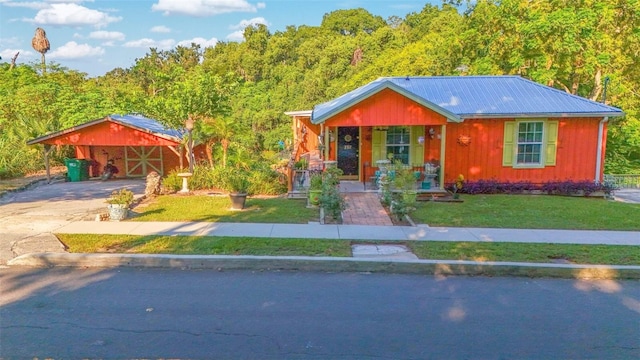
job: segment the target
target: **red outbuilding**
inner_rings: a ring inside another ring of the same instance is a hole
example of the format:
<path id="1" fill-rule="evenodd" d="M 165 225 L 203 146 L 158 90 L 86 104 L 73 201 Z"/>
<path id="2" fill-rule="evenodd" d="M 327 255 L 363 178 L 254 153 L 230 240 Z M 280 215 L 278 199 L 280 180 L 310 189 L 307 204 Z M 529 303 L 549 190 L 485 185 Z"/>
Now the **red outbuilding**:
<path id="1" fill-rule="evenodd" d="M 28 145 L 45 144 L 45 155 L 54 146 L 61 146 L 70 145 L 74 147 L 76 159 L 84 159 L 90 162 L 89 175 L 94 177 L 100 175 L 109 160 L 113 160 L 114 164 L 119 170 L 118 176 L 129 177 L 144 177 L 153 170 L 163 176 L 172 169 L 187 167 L 189 158 L 186 144 L 183 139 L 187 133 L 186 130 L 179 130 L 167 128 L 157 121 L 143 116 L 142 115 L 111 115 L 34 139 L 29 141 Z M 197 145 L 194 149 L 195 158 L 204 157 Z"/>

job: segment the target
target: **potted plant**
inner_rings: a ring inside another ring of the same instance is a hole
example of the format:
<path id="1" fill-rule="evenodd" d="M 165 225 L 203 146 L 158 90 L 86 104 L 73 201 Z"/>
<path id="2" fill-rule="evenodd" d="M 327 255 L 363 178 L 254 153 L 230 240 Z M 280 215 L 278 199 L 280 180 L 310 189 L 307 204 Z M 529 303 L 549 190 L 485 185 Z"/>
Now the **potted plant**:
<path id="1" fill-rule="evenodd" d="M 239 169 L 235 169 L 227 172 L 222 179 L 222 188 L 229 193 L 229 195 L 231 202 L 231 210 L 242 210 L 244 207 L 248 193 L 250 184 L 247 173 L 243 170 Z"/>
<path id="2" fill-rule="evenodd" d="M 309 202 L 311 205 L 318 206 L 320 202 L 320 197 L 322 193 L 322 189 L 323 179 L 321 173 L 313 173 L 310 178 L 310 185 L 308 193 L 309 193 Z"/>
<path id="3" fill-rule="evenodd" d="M 117 221 L 125 219 L 127 216 L 130 205 L 132 204 L 134 199 L 133 192 L 127 189 L 123 188 L 123 189 L 113 191 L 110 197 L 105 201 L 108 205 L 109 216 L 110 220 L 117 220 Z"/>

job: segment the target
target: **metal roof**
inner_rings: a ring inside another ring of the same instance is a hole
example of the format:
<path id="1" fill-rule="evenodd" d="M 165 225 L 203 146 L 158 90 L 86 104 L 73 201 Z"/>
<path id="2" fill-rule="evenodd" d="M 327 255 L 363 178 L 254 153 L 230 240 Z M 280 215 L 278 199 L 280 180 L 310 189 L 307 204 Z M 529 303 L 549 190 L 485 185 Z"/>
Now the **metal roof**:
<path id="1" fill-rule="evenodd" d="M 156 120 L 144 117 L 144 116 L 136 114 L 128 114 L 126 115 L 109 115 L 108 118 L 121 123 L 138 129 L 143 131 L 147 131 L 159 136 L 164 137 L 172 138 L 177 141 L 181 140 L 185 132 L 174 129 L 168 128 Z"/>
<path id="2" fill-rule="evenodd" d="M 596 102 L 574 95 L 516 76 L 444 76 L 442 77 L 383 77 L 328 102 L 315 106 L 312 115 L 312 123 L 320 123 L 363 100 L 385 89 L 391 89 L 456 122 L 469 118 L 553 117 L 613 117 L 625 115 L 620 109 Z"/>
<path id="3" fill-rule="evenodd" d="M 156 120 L 144 117 L 144 116 L 136 114 L 132 114 L 122 115 L 115 114 L 94 120 L 69 128 L 65 129 L 27 141 L 28 146 L 35 144 L 60 136 L 86 128 L 107 121 L 112 121 L 137 130 L 144 132 L 179 143 L 182 139 L 185 132 L 186 131 L 167 128 Z"/>

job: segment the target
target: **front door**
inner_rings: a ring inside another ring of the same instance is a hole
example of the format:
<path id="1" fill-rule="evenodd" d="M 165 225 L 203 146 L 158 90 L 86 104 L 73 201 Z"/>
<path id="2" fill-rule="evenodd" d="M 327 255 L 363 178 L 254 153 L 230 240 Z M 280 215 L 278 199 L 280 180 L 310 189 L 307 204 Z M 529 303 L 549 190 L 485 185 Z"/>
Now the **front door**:
<path id="1" fill-rule="evenodd" d="M 348 179 L 358 179 L 359 171 L 359 127 L 338 127 L 338 144 L 337 165 L 343 172 L 344 177 Z"/>

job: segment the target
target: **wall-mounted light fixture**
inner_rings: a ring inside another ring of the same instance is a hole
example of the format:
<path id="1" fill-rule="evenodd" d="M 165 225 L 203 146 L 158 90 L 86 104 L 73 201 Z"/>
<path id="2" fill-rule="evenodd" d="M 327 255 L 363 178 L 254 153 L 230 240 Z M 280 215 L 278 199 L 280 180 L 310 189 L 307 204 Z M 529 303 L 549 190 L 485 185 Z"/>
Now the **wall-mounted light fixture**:
<path id="1" fill-rule="evenodd" d="M 422 145 L 422 143 L 423 145 L 425 141 L 425 137 L 423 136 L 419 136 L 418 139 L 418 143 Z"/>

